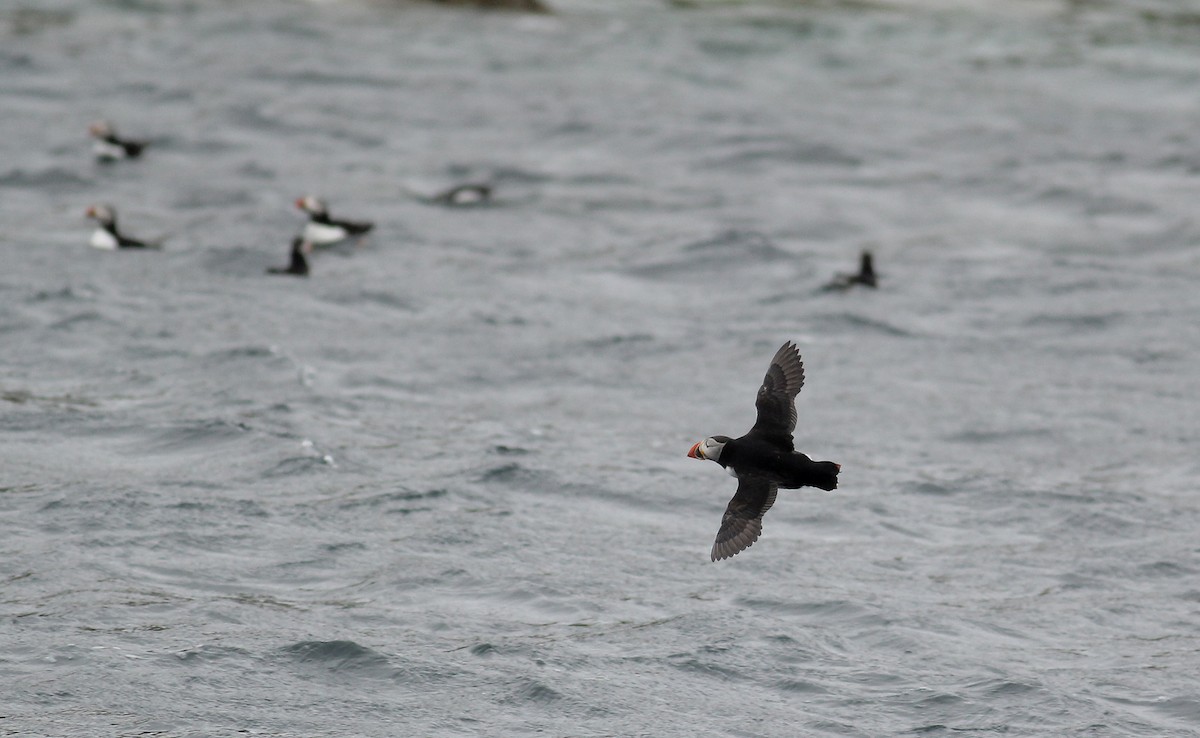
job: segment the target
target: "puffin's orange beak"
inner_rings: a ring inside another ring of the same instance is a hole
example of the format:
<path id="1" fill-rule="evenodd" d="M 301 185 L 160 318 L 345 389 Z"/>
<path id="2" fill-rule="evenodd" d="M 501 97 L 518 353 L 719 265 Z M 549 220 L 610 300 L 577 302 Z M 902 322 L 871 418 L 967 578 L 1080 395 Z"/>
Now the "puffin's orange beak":
<path id="1" fill-rule="evenodd" d="M 297 208 L 303 210 L 305 209 L 304 202 L 304 198 L 297 198 L 294 203 Z"/>
<path id="2" fill-rule="evenodd" d="M 698 450 L 701 444 L 702 443 L 698 442 L 692 446 L 688 452 L 686 456 L 690 458 L 703 459 L 703 457 L 699 455 Z"/>
<path id="3" fill-rule="evenodd" d="M 95 207 L 88 207 L 86 211 L 85 212 L 85 216 L 90 218 L 94 216 L 95 211 Z"/>

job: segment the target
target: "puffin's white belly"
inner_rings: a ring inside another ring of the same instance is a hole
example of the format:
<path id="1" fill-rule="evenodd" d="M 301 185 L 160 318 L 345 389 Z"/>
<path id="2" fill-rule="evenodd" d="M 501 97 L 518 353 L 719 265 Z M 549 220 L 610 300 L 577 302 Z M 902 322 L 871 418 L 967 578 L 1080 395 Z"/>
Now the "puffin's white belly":
<path id="1" fill-rule="evenodd" d="M 116 250 L 119 246 L 118 240 L 112 233 L 102 228 L 98 228 L 92 234 L 90 240 L 90 245 L 95 248 L 106 250 Z"/>
<path id="2" fill-rule="evenodd" d="M 93 143 L 93 149 L 94 155 L 98 158 L 108 160 L 119 160 L 127 158 L 127 153 L 123 147 L 103 140 L 98 140 Z"/>
<path id="3" fill-rule="evenodd" d="M 460 205 L 478 204 L 484 201 L 485 197 L 483 193 L 477 189 L 472 188 L 458 191 L 451 198 L 452 203 Z"/>
<path id="4" fill-rule="evenodd" d="M 339 226 L 334 226 L 318 223 L 310 222 L 305 225 L 304 232 L 304 240 L 314 245 L 329 245 L 346 239 L 348 235 L 347 231 L 343 228 Z"/>

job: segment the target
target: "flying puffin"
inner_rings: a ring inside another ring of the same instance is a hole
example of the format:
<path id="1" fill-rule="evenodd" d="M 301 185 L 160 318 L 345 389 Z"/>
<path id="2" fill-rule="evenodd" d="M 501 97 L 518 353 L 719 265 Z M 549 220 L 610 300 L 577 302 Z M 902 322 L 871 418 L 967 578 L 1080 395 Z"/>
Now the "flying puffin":
<path id="1" fill-rule="evenodd" d="M 873 264 L 873 258 L 870 251 L 863 251 L 860 258 L 860 268 L 858 274 L 840 274 L 823 288 L 828 291 L 837 290 L 847 290 L 856 285 L 860 285 L 872 288 L 877 288 L 877 279 Z"/>
<path id="2" fill-rule="evenodd" d="M 93 205 L 86 210 L 85 216 L 98 222 L 99 226 L 93 233 L 90 239 L 90 245 L 95 248 L 105 250 L 158 248 L 161 244 L 142 241 L 128 237 L 120 233 L 117 226 L 117 217 L 114 207 L 103 205 Z"/>
<path id="3" fill-rule="evenodd" d="M 137 158 L 148 144 L 144 141 L 139 141 L 119 138 L 114 127 L 109 121 L 99 120 L 89 125 L 89 133 L 95 140 L 93 144 L 93 153 L 99 161 L 111 162 L 129 158 Z"/>
<path id="4" fill-rule="evenodd" d="M 326 204 L 315 196 L 304 196 L 295 201 L 295 206 L 309 214 L 310 220 L 305 226 L 302 239 L 313 246 L 328 246 L 368 232 L 373 228 L 374 223 L 337 220 L 330 218 Z"/>
<path id="5" fill-rule="evenodd" d="M 468 206 L 485 204 L 490 201 L 492 194 L 492 186 L 485 183 L 468 183 L 456 186 L 433 197 L 430 201 L 436 204 L 451 206 Z"/>
<path id="6" fill-rule="evenodd" d="M 792 434 L 796 424 L 795 398 L 804 383 L 803 365 L 797 347 L 788 341 L 775 354 L 756 396 L 757 421 L 748 433 L 736 439 L 720 435 L 709 437 L 693 445 L 686 455 L 691 458 L 713 460 L 738 479 L 738 488 L 727 507 L 711 553 L 712 561 L 728 558 L 749 547 L 760 537 L 762 517 L 775 502 L 778 488 L 792 489 L 809 486 L 831 491 L 837 487 L 840 465 L 830 461 L 813 461 L 807 456 L 794 450 Z"/>
<path id="7" fill-rule="evenodd" d="M 266 273 L 280 275 L 309 276 L 309 265 L 305 255 L 311 250 L 310 245 L 300 237 L 296 237 L 292 240 L 290 255 L 290 264 L 286 267 L 269 267 Z"/>

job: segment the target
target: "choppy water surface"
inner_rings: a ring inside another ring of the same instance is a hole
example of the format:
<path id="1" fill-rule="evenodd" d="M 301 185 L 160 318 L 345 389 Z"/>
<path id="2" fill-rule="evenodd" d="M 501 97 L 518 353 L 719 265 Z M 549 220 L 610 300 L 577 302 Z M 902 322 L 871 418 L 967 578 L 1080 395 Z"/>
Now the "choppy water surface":
<path id="1" fill-rule="evenodd" d="M 13 735 L 864 736 L 908 735 L 1191 736 L 1200 731 L 1200 506 L 1197 501 L 1200 232 L 1200 25 L 1188 2 L 735 6 L 682 9 L 644 2 L 562 4 L 554 16 L 497 15 L 366 2 L 18 2 L 0 7 L 0 337 L 2 341 L 0 525 L 0 732 Z M 683 453 L 706 434 L 745 432 L 766 361 L 785 339 L 799 341 L 808 371 L 797 445 L 843 464 L 841 490 L 783 492 L 753 549 L 717 565 L 707 555 L 734 480 Z M 308 192 L 327 197 L 335 214 L 378 222 L 369 240 L 316 255 L 309 280 L 267 277 L 302 222 L 290 202 Z M 84 208 L 112 202 L 132 235 L 169 237 L 163 253 L 107 253 L 88 249 Z M 94 165 L 84 129 L 99 116 L 155 141 L 142 162 Z M 818 287 L 865 249 L 874 249 L 883 281 L 876 292 L 824 293 Z M 495 204 L 456 211 L 420 199 L 458 181 L 494 182 Z"/>

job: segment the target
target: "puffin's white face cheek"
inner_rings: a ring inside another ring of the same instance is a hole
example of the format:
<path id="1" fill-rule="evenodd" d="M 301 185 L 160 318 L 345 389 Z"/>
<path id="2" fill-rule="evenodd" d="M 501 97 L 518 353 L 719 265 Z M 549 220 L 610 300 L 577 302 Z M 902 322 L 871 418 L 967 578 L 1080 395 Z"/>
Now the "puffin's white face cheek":
<path id="1" fill-rule="evenodd" d="M 93 136 L 99 138 L 104 138 L 112 136 L 116 133 L 108 121 L 98 120 L 89 125 L 89 133 Z"/>
<path id="2" fill-rule="evenodd" d="M 314 215 L 327 213 L 327 208 L 324 202 L 318 198 L 310 195 L 302 198 L 302 209 L 309 213 Z"/>
<path id="3" fill-rule="evenodd" d="M 710 437 L 704 440 L 700 450 L 702 454 L 703 458 L 715 461 L 719 460 L 724 444 Z"/>

